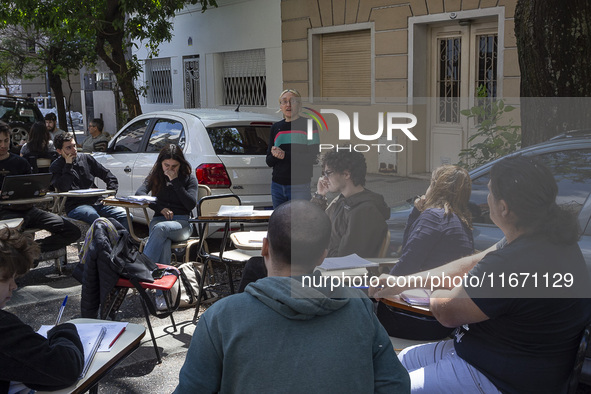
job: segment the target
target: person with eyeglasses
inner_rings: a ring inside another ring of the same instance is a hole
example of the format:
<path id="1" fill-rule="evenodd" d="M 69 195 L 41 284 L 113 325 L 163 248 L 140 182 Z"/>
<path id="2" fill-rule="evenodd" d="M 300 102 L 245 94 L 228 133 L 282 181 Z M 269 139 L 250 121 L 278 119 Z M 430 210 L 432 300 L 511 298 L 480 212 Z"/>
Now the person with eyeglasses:
<path id="1" fill-rule="evenodd" d="M 106 151 L 107 146 L 110 139 L 110 135 L 103 131 L 104 126 L 104 122 L 101 118 L 96 118 L 89 122 L 89 136 L 87 136 L 83 142 L 81 147 L 83 152 Z"/>
<path id="2" fill-rule="evenodd" d="M 274 209 L 283 203 L 292 199 L 300 199 L 309 200 L 311 195 L 310 184 L 312 176 L 313 165 L 316 161 L 319 150 L 319 139 L 317 130 L 313 130 L 313 140 L 307 140 L 307 119 L 300 116 L 301 104 L 301 94 L 294 89 L 286 89 L 279 96 L 280 111 L 284 114 L 284 119 L 276 123 L 271 127 L 270 138 L 267 151 L 266 162 L 268 166 L 273 168 L 272 175 L 271 192 Z"/>
<path id="3" fill-rule="evenodd" d="M 367 169 L 366 160 L 362 153 L 343 150 L 338 151 L 334 150 L 324 154 L 321 159 L 321 165 L 324 170 L 317 183 L 317 190 L 314 194 L 312 201 L 324 209 L 331 220 L 332 229 L 328 252 L 328 257 L 337 257 L 349 255 L 354 253 L 362 257 L 378 257 L 383 241 L 387 232 L 386 220 L 390 217 L 390 210 L 381 194 L 370 191 L 364 187 Z M 339 195 L 328 204 L 327 196 L 328 192 Z"/>

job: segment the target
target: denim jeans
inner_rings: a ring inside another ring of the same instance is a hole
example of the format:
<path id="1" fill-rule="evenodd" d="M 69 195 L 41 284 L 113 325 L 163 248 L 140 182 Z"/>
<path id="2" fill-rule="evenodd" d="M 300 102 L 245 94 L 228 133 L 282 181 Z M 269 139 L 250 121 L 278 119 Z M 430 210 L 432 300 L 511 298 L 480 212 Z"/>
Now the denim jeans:
<path id="1" fill-rule="evenodd" d="M 156 216 L 151 220 L 149 228 L 149 237 L 144 248 L 143 253 L 155 263 L 166 264 L 170 265 L 172 252 L 171 249 L 172 242 L 180 242 L 186 240 L 191 236 L 192 228 L 188 221 L 189 215 L 175 215 L 172 220 L 167 220 L 162 216 Z"/>
<path id="2" fill-rule="evenodd" d="M 92 225 L 95 220 L 100 217 L 112 218 L 116 220 L 124 226 L 129 232 L 129 226 L 127 220 L 127 215 L 125 209 L 120 207 L 108 206 L 101 204 L 97 204 L 93 205 L 82 205 L 78 206 L 67 213 L 67 216 L 73 219 L 80 220 L 89 224 Z"/>
<path id="3" fill-rule="evenodd" d="M 311 193 L 310 184 L 283 185 L 273 182 L 271 184 L 271 193 L 273 205 L 274 209 L 283 203 L 290 200 L 295 199 L 300 199 L 309 201 L 311 198 Z"/>
<path id="4" fill-rule="evenodd" d="M 403 366 L 408 370 L 411 380 L 411 393 L 501 393 L 494 384 L 483 374 L 456 354 L 453 339 L 437 342 L 414 346 L 404 349 L 398 356 Z"/>

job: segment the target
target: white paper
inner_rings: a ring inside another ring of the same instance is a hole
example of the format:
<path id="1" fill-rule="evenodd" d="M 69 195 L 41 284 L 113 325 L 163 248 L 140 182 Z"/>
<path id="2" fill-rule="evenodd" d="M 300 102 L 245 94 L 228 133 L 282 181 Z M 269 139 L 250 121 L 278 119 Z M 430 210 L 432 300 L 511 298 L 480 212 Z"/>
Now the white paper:
<path id="1" fill-rule="evenodd" d="M 145 195 L 132 195 L 134 196 L 118 197 L 116 198 L 121 201 L 125 201 L 133 203 L 141 203 L 139 204 L 148 203 L 153 203 L 157 201 L 157 198 L 153 196 Z"/>
<path id="2" fill-rule="evenodd" d="M 96 188 L 91 188 L 89 189 L 82 189 L 70 190 L 71 193 L 79 193 L 81 194 L 98 192 L 102 192 L 106 191 L 106 189 Z"/>
<path id="3" fill-rule="evenodd" d="M 362 258 L 356 254 L 352 254 L 347 256 L 326 258 L 323 262 L 319 267 L 326 270 L 340 270 L 356 268 L 378 267 L 379 264 Z"/>
<path id="4" fill-rule="evenodd" d="M 258 244 L 262 244 L 263 240 L 267 235 L 266 231 L 246 231 L 242 232 L 233 233 L 238 243 L 242 245 L 251 244 L 249 245 L 257 246 Z"/>
<path id="5" fill-rule="evenodd" d="M 121 331 L 124 328 L 128 325 L 128 322 L 111 322 L 109 323 L 85 323 L 75 324 L 80 337 L 82 338 L 83 333 L 88 331 L 91 327 L 98 327 L 99 332 L 101 327 L 105 327 L 107 331 L 100 346 L 98 350 L 100 352 L 106 352 L 110 351 L 109 345 L 112 343 L 115 338 Z M 54 327 L 53 325 L 42 325 L 37 333 L 47 338 L 47 333 L 50 329 Z"/>
<path id="6" fill-rule="evenodd" d="M 218 211 L 218 216 L 250 216 L 253 214 L 254 206 L 250 205 L 242 205 L 238 206 L 230 205 L 221 205 Z"/>

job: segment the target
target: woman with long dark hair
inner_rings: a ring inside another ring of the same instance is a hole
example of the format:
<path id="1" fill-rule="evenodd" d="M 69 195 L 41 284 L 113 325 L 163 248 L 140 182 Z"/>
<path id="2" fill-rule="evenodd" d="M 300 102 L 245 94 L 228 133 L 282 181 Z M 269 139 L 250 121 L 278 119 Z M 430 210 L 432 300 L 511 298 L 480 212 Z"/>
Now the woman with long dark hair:
<path id="1" fill-rule="evenodd" d="M 478 254 L 449 263 L 437 269 L 413 274 L 415 284 L 403 284 L 411 276 L 379 278 L 385 288 L 369 290 L 371 295 L 379 298 L 397 293 L 415 285 L 436 289 L 430 297 L 430 311 L 444 326 L 457 328 L 453 339 L 407 348 L 398 357 L 410 373 L 412 392 L 435 392 L 444 387 L 449 392 L 507 393 L 540 392 L 556 393 L 565 391 L 585 326 L 591 321 L 591 304 L 589 300 L 591 286 L 588 269 L 578 244 L 579 232 L 577 218 L 556 203 L 558 188 L 551 171 L 545 165 L 525 157 L 510 157 L 493 164 L 490 174 L 488 202 L 491 220 L 503 231 L 504 238 L 494 246 Z M 387 285 L 388 281 L 402 284 L 402 288 Z"/>
<path id="2" fill-rule="evenodd" d="M 164 264 L 171 264 L 171 242 L 180 242 L 189 238 L 193 229 L 188 221 L 191 212 L 196 206 L 198 191 L 198 182 L 180 147 L 172 144 L 164 147 L 161 151 L 153 168 L 141 187 L 137 190 L 136 195 L 145 195 L 150 194 L 158 199 L 149 206 L 155 213 L 149 225 L 149 237 L 143 251 L 153 262 Z"/>
<path id="3" fill-rule="evenodd" d="M 44 122 L 37 122 L 32 125 L 28 137 L 28 142 L 23 145 L 20 152 L 20 155 L 29 161 L 34 170 L 33 172 L 37 172 L 37 161 L 35 160 L 42 158 L 52 160 L 52 161 L 58 157 L 56 150 L 50 137 Z"/>

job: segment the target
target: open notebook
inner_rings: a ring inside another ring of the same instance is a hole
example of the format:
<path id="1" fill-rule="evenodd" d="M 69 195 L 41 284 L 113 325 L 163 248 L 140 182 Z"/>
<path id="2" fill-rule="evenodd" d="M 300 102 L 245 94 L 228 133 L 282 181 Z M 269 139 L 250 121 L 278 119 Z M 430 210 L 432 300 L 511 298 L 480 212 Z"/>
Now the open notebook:
<path id="1" fill-rule="evenodd" d="M 84 350 L 84 368 L 79 378 L 83 378 L 86 374 L 104 338 L 108 328 L 99 324 L 75 324 L 77 330 Z M 50 325 L 44 325 L 36 332 L 47 338 L 47 332 L 54 326 Z"/>

